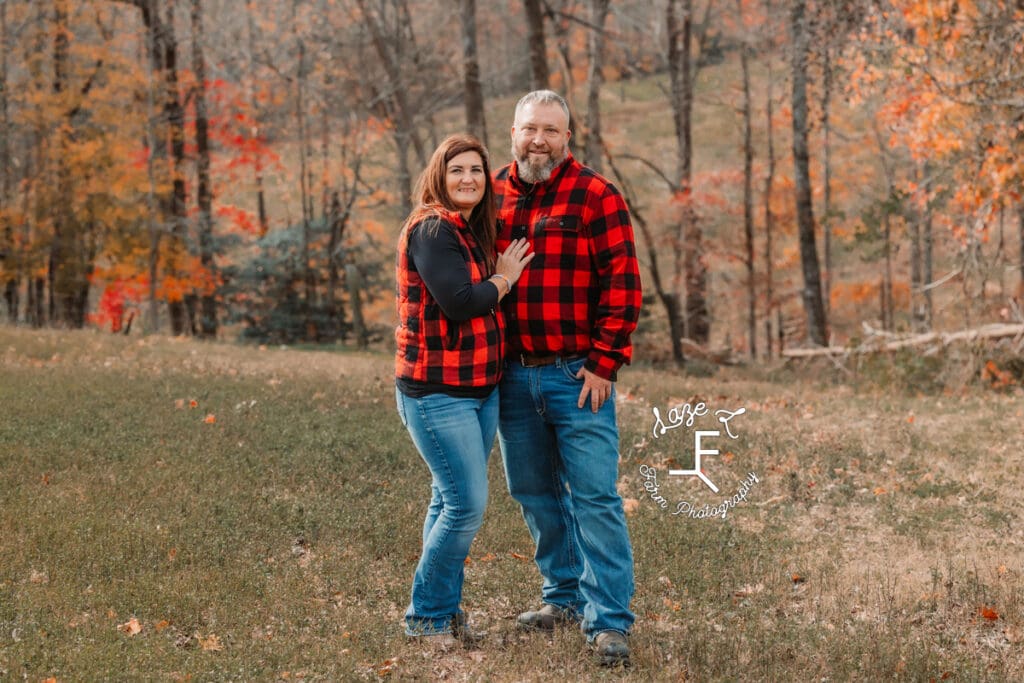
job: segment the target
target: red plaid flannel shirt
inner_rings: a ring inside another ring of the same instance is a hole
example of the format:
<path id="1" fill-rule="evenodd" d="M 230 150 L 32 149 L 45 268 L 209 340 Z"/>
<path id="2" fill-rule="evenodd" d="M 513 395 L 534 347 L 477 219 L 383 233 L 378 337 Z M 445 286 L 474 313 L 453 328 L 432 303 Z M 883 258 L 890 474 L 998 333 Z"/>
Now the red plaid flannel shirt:
<path id="1" fill-rule="evenodd" d="M 615 187 L 591 169 L 581 165 L 570 155 L 547 182 L 530 185 L 519 180 L 514 162 L 498 171 L 494 180 L 500 220 L 497 247 L 501 253 L 515 237 L 528 237 L 536 254 L 509 295 L 502 302 L 506 316 L 508 353 L 587 355 L 586 368 L 601 377 L 614 381 L 621 365 L 632 360 L 630 337 L 636 326 L 641 304 L 641 285 L 633 231 L 625 202 Z"/>

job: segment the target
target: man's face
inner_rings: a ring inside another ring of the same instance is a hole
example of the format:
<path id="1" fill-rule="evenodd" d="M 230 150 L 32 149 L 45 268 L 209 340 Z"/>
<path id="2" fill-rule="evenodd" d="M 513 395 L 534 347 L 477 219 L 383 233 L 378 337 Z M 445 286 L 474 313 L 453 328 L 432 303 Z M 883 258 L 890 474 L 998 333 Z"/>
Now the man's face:
<path id="1" fill-rule="evenodd" d="M 511 131 L 512 139 L 512 156 L 517 162 L 519 178 L 528 183 L 543 182 L 550 178 L 552 171 L 567 158 L 567 145 L 570 135 L 568 128 L 568 119 L 561 107 L 554 103 L 530 103 L 522 108 L 516 118 Z"/>

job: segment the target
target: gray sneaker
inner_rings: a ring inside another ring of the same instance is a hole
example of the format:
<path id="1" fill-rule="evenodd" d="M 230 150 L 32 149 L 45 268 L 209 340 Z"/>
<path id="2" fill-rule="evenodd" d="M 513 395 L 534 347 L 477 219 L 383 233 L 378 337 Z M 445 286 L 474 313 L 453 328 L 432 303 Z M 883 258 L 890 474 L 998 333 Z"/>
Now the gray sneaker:
<path id="1" fill-rule="evenodd" d="M 553 631 L 556 626 L 571 625 L 577 623 L 570 610 L 563 607 L 545 603 L 539 610 L 524 612 L 517 617 L 517 627 L 523 630 L 534 630 Z"/>
<path id="2" fill-rule="evenodd" d="M 626 636 L 618 631 L 609 630 L 598 633 L 592 644 L 600 661 L 601 666 L 615 666 L 619 665 L 630 666 L 630 652 Z"/>

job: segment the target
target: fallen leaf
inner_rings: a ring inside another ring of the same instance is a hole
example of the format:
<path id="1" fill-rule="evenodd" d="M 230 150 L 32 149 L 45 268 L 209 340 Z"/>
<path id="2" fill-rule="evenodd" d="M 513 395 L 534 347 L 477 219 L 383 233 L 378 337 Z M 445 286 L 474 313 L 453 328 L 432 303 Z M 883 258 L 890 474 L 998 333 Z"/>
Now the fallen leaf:
<path id="1" fill-rule="evenodd" d="M 207 414 L 205 418 L 204 417 L 204 422 L 207 424 L 213 424 L 217 421 L 215 415 L 211 413 L 212 414 Z"/>
<path id="2" fill-rule="evenodd" d="M 1006 574 L 1008 570 L 1006 566 L 1007 565 L 1000 565 L 997 569 L 998 573 L 1001 575 Z"/>
<path id="3" fill-rule="evenodd" d="M 185 405 L 185 400 L 180 398 L 175 400 L 175 408 L 178 409 L 184 409 Z"/>
<path id="4" fill-rule="evenodd" d="M 999 619 L 999 614 L 995 609 L 988 606 L 983 606 L 979 609 L 979 613 L 984 619 L 994 621 Z"/>
<path id="5" fill-rule="evenodd" d="M 142 631 L 142 626 L 136 617 L 132 617 L 128 622 L 118 625 L 118 630 L 132 636 L 136 635 Z"/>
<path id="6" fill-rule="evenodd" d="M 170 626 L 170 622 L 166 620 L 161 620 L 155 624 L 154 628 L 158 633 Z"/>
<path id="7" fill-rule="evenodd" d="M 224 650 L 223 645 L 217 635 L 211 634 L 204 638 L 197 633 L 196 636 L 202 650 L 207 651 L 218 652 Z"/>
<path id="8" fill-rule="evenodd" d="M 794 573 L 791 577 L 792 582 L 796 584 L 803 583 L 806 581 L 806 578 L 798 574 Z"/>
<path id="9" fill-rule="evenodd" d="M 176 548 L 171 548 L 168 552 L 167 556 L 169 561 L 174 561 L 178 552 Z"/>
<path id="10" fill-rule="evenodd" d="M 887 491 L 884 487 L 876 487 L 873 491 L 874 495 L 878 496 L 883 495 L 888 492 Z"/>
<path id="11" fill-rule="evenodd" d="M 626 515 L 632 515 L 638 510 L 639 506 L 639 501 L 634 498 L 624 498 L 623 501 L 623 508 Z"/>
<path id="12" fill-rule="evenodd" d="M 464 565 L 467 566 L 471 565 L 472 564 L 472 560 L 468 555 L 464 560 Z"/>
<path id="13" fill-rule="evenodd" d="M 189 405 L 190 409 L 194 409 L 198 407 L 198 402 L 194 399 L 193 399 L 189 401 Z"/>
<path id="14" fill-rule="evenodd" d="M 492 553 L 487 553 L 478 560 L 481 562 L 491 562 L 497 560 L 497 556 Z"/>
<path id="15" fill-rule="evenodd" d="M 378 674 L 381 676 L 388 676 L 397 668 L 398 660 L 397 658 L 393 658 L 384 661 L 378 668 Z"/>
<path id="16" fill-rule="evenodd" d="M 517 560 L 526 561 L 530 559 L 526 556 L 515 552 L 511 552 L 510 555 Z"/>

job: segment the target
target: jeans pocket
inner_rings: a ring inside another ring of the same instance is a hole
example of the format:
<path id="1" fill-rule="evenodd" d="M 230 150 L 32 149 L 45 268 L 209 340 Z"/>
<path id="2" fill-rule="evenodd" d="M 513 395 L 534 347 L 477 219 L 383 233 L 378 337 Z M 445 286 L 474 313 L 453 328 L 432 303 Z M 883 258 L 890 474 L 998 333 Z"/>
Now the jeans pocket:
<path id="1" fill-rule="evenodd" d="M 584 365 L 586 361 L 586 357 L 585 357 L 567 362 L 561 362 L 560 364 L 563 372 L 568 379 L 574 382 L 581 383 L 583 382 L 583 377 L 577 377 L 580 370 Z"/>

